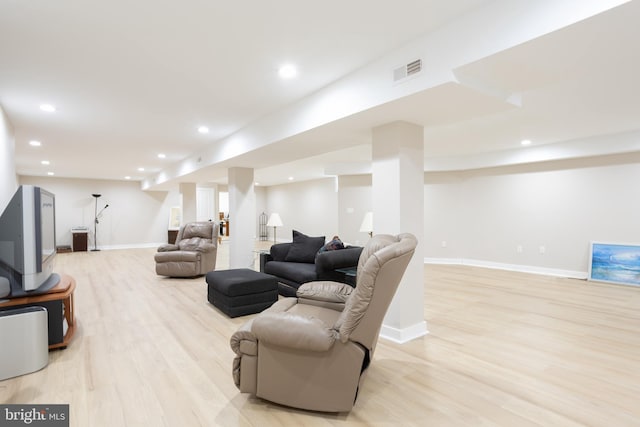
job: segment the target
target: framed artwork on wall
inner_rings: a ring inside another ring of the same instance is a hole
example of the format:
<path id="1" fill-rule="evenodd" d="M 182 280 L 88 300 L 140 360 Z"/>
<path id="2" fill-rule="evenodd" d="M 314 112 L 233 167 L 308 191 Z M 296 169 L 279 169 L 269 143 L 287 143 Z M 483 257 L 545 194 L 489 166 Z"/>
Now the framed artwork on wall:
<path id="1" fill-rule="evenodd" d="M 599 242 L 591 242 L 590 248 L 589 279 L 590 280 L 629 285 L 640 286 L 640 245 L 634 244 L 605 243 Z"/>

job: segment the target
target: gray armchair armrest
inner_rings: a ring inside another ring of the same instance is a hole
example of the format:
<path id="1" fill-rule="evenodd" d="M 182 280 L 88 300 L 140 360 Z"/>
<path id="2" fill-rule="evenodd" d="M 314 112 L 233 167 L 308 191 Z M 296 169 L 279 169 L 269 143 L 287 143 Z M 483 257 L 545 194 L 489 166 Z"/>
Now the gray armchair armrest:
<path id="1" fill-rule="evenodd" d="M 331 348 L 337 337 L 337 332 L 323 322 L 319 319 L 310 317 L 304 317 L 293 313 L 285 312 L 264 312 L 254 319 L 251 329 L 259 341 L 293 349 L 321 352 L 327 351 Z"/>
<path id="2" fill-rule="evenodd" d="M 173 244 L 164 244 L 157 248 L 158 253 L 159 252 L 166 252 L 175 251 L 179 250 L 179 247 L 177 245 Z"/>
<path id="3" fill-rule="evenodd" d="M 256 363 L 245 362 L 244 373 L 242 367 L 242 362 L 243 358 L 255 361 L 257 356 L 257 340 L 254 334 L 251 332 L 252 320 L 245 324 L 231 336 L 230 343 L 231 348 L 236 355 L 232 363 L 232 376 L 235 384 L 241 391 L 251 391 L 255 392 L 255 375 L 256 377 L 255 367 Z"/>
<path id="4" fill-rule="evenodd" d="M 272 260 L 279 261 L 284 261 L 288 253 L 292 243 L 279 243 L 271 246 L 270 251 L 270 255 Z"/>
<path id="5" fill-rule="evenodd" d="M 232 364 L 232 375 L 235 385 L 243 392 L 256 393 L 256 389 L 257 385 L 256 381 L 258 348 L 257 337 L 252 331 L 252 325 L 255 319 L 252 319 L 241 326 L 230 338 L 230 344 L 231 348 L 236 355 Z M 295 298 L 288 298 L 280 300 L 262 313 L 271 312 L 276 313 L 283 312 L 287 310 L 297 303 Z"/>
<path id="6" fill-rule="evenodd" d="M 251 330 L 253 319 L 241 326 L 230 338 L 230 348 L 238 355 L 246 354 L 255 356 L 257 353 L 257 341 L 256 337 Z"/>
<path id="7" fill-rule="evenodd" d="M 354 287 L 356 282 L 356 276 L 347 273 L 345 270 L 356 270 L 363 247 L 350 247 L 348 248 L 322 252 L 317 255 L 315 259 L 315 264 L 317 280 L 324 281 L 333 281 L 347 283 Z"/>
<path id="8" fill-rule="evenodd" d="M 327 251 L 318 253 L 315 259 L 316 269 L 317 273 L 320 274 L 324 271 L 329 271 L 342 268 L 354 267 L 358 265 L 359 258 L 363 249 L 362 247 L 347 247 L 349 248 Z"/>

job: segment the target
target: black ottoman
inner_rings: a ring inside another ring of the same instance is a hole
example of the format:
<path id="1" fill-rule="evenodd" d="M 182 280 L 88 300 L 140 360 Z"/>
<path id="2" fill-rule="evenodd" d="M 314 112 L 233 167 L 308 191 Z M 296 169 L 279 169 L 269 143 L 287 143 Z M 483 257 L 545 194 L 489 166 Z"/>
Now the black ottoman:
<path id="1" fill-rule="evenodd" d="M 228 270 L 213 271 L 206 274 L 206 281 L 208 285 L 208 301 L 230 317 L 236 317 L 260 312 L 269 307 L 278 300 L 277 277 L 249 269 L 230 269 Z"/>

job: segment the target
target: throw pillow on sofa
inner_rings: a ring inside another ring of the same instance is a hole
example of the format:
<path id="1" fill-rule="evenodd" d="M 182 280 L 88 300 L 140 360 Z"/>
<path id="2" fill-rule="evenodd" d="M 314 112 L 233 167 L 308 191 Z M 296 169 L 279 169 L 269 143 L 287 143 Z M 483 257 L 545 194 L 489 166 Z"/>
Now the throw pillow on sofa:
<path id="1" fill-rule="evenodd" d="M 293 230 L 293 242 L 284 260 L 288 262 L 310 263 L 314 263 L 316 254 L 320 248 L 325 244 L 325 236 L 313 237 L 308 236 L 296 230 Z"/>
<path id="2" fill-rule="evenodd" d="M 338 236 L 334 236 L 332 240 L 322 246 L 318 252 L 319 253 L 327 251 L 343 249 L 345 248 L 344 244 L 340 239 Z"/>

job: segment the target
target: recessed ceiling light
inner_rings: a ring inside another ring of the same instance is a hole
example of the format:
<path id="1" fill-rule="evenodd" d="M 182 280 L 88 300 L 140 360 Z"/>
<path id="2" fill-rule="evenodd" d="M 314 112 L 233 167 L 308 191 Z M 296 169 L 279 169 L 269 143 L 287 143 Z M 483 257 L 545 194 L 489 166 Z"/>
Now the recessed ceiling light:
<path id="1" fill-rule="evenodd" d="M 255 182 L 254 184 L 255 186 L 259 186 L 261 184 L 259 182 Z"/>
<path id="2" fill-rule="evenodd" d="M 145 169 L 143 167 L 139 167 L 137 170 L 140 172 L 144 172 Z"/>
<path id="3" fill-rule="evenodd" d="M 39 108 L 43 111 L 46 112 L 55 112 L 56 110 L 55 106 L 54 106 L 50 104 L 41 104 Z"/>
<path id="4" fill-rule="evenodd" d="M 160 153 L 156 156 L 161 159 L 167 158 L 166 157 L 166 155 L 164 153 Z"/>
<path id="5" fill-rule="evenodd" d="M 132 178 L 129 176 L 125 176 L 124 178 L 125 180 L 129 180 Z"/>
<path id="6" fill-rule="evenodd" d="M 49 165 L 50 163 L 50 161 L 46 160 L 42 160 L 41 163 L 43 165 Z"/>
<path id="7" fill-rule="evenodd" d="M 284 79 L 289 79 L 293 78 L 297 76 L 297 70 L 295 66 L 291 64 L 287 64 L 282 66 L 281 66 L 278 71 L 279 76 Z"/>
<path id="8" fill-rule="evenodd" d="M 198 132 L 202 134 L 208 134 L 209 132 L 209 128 L 205 126 L 202 126 L 198 127 Z"/>
<path id="9" fill-rule="evenodd" d="M 531 144 L 531 140 L 525 139 L 521 141 L 521 145 L 526 146 L 530 145 Z"/>
<path id="10" fill-rule="evenodd" d="M 287 178 L 289 179 L 287 180 L 291 181 L 295 178 L 291 176 Z"/>
<path id="11" fill-rule="evenodd" d="M 32 140 L 29 142 L 29 146 L 30 145 L 34 147 L 39 147 L 41 146 L 41 142 L 36 140 Z"/>
<path id="12" fill-rule="evenodd" d="M 48 172 L 47 175 L 52 176 L 56 174 L 53 172 Z"/>

